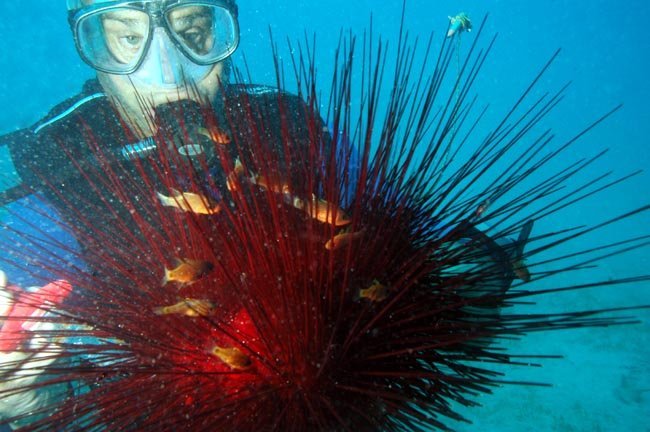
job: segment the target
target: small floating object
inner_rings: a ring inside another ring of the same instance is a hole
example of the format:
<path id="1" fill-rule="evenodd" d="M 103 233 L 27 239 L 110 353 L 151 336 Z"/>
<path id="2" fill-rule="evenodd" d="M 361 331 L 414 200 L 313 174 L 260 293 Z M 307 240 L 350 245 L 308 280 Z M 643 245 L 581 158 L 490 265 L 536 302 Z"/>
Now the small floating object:
<path id="1" fill-rule="evenodd" d="M 448 16 L 449 21 L 450 19 L 450 24 L 447 36 L 449 38 L 453 37 L 454 35 L 462 33 L 463 31 L 470 32 L 472 28 L 471 21 L 466 13 L 462 12 L 454 16 Z"/>

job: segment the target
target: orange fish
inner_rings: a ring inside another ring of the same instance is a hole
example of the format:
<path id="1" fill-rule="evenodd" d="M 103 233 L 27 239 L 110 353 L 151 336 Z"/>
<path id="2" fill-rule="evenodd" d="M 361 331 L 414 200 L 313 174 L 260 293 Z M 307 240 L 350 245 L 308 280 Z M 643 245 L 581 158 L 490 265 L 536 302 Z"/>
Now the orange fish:
<path id="1" fill-rule="evenodd" d="M 215 126 L 211 126 L 210 128 L 200 127 L 197 130 L 198 133 L 206 137 L 212 141 L 217 144 L 226 145 L 231 142 L 231 138 L 226 132 L 219 128 Z"/>
<path id="2" fill-rule="evenodd" d="M 233 169 L 228 175 L 226 179 L 226 183 L 227 189 L 231 192 L 239 190 L 239 184 L 237 180 L 240 175 L 242 175 L 245 170 L 244 166 L 239 159 L 236 159 Z"/>
<path id="3" fill-rule="evenodd" d="M 360 290 L 360 298 L 366 298 L 374 302 L 382 301 L 386 299 L 388 295 L 388 287 L 382 284 L 378 280 L 374 279 L 370 287 Z"/>
<path id="4" fill-rule="evenodd" d="M 337 205 L 318 198 L 314 195 L 312 195 L 311 202 L 302 200 L 295 198 L 293 204 L 295 207 L 306 212 L 311 217 L 321 222 L 330 224 L 338 227 L 347 225 L 352 222 L 347 215 Z"/>
<path id="5" fill-rule="evenodd" d="M 154 308 L 153 312 L 157 315 L 164 315 L 175 314 L 184 315 L 189 317 L 208 316 L 214 314 L 215 304 L 208 300 L 201 299 L 186 298 L 173 305 Z"/>
<path id="6" fill-rule="evenodd" d="M 332 251 L 340 248 L 351 243 L 352 242 L 359 239 L 363 236 L 363 230 L 360 231 L 339 233 L 325 243 L 325 248 Z"/>
<path id="7" fill-rule="evenodd" d="M 269 190 L 275 193 L 288 195 L 291 193 L 289 184 L 286 182 L 277 183 L 271 182 L 264 176 L 260 175 L 255 175 L 249 179 L 251 183 L 256 185 L 266 190 Z"/>
<path id="8" fill-rule="evenodd" d="M 216 346 L 211 350 L 211 354 L 217 357 L 223 362 L 227 364 L 231 369 L 236 369 L 240 370 L 249 368 L 251 366 L 252 362 L 249 356 L 244 353 L 239 349 L 234 347 L 228 348 Z"/>
<path id="9" fill-rule="evenodd" d="M 215 267 L 211 262 L 202 260 L 196 260 L 184 258 L 177 260 L 177 266 L 172 269 L 165 268 L 165 272 L 162 285 L 165 285 L 170 282 L 175 282 L 184 285 L 188 285 L 198 280 L 210 272 Z"/>
<path id="10" fill-rule="evenodd" d="M 173 189 L 170 191 L 174 194 L 170 197 L 157 192 L 158 198 L 163 206 L 172 207 L 182 211 L 195 213 L 196 214 L 212 215 L 220 212 L 221 208 L 219 204 L 213 202 L 206 197 L 204 195 L 190 192 L 181 192 Z"/>

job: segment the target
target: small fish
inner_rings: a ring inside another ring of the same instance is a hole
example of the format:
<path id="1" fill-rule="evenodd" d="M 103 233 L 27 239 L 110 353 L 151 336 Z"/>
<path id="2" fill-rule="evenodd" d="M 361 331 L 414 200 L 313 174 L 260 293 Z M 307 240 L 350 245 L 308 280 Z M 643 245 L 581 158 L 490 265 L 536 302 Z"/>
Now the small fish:
<path id="1" fill-rule="evenodd" d="M 483 201 L 477 208 L 475 212 L 474 217 L 476 219 L 482 217 L 485 212 L 488 208 L 490 204 L 490 199 Z"/>
<path id="2" fill-rule="evenodd" d="M 162 284 L 163 286 L 170 282 L 175 282 L 185 286 L 195 282 L 210 272 L 215 267 L 211 262 L 202 260 L 196 260 L 184 258 L 177 260 L 177 266 L 172 269 L 165 268 L 165 272 Z"/>
<path id="3" fill-rule="evenodd" d="M 226 145 L 231 143 L 231 139 L 229 135 L 224 131 L 216 126 L 209 127 L 211 128 L 199 127 L 197 130 L 198 133 L 206 137 L 212 141 L 217 144 Z"/>
<path id="4" fill-rule="evenodd" d="M 521 280 L 525 282 L 530 282 L 531 278 L 531 275 L 525 262 L 523 259 L 521 259 L 512 262 L 512 266 L 514 274 Z"/>
<path id="5" fill-rule="evenodd" d="M 239 349 L 234 347 L 228 348 L 216 346 L 211 350 L 211 354 L 217 357 L 223 362 L 227 364 L 231 369 L 235 369 L 240 370 L 249 368 L 251 366 L 252 362 L 249 356 L 244 353 Z"/>
<path id="6" fill-rule="evenodd" d="M 226 184 L 228 191 L 233 192 L 239 190 L 239 182 L 237 181 L 240 175 L 244 173 L 245 169 L 243 165 L 239 159 L 236 159 L 233 169 L 228 175 L 226 179 Z"/>
<path id="7" fill-rule="evenodd" d="M 363 236 L 363 231 L 347 232 L 343 232 L 336 235 L 325 243 L 325 248 L 332 251 L 340 248 L 351 243 L 352 242 L 359 239 Z"/>
<path id="8" fill-rule="evenodd" d="M 172 207 L 187 212 L 191 212 L 196 214 L 213 215 L 219 213 L 222 207 L 218 204 L 213 202 L 203 195 L 191 192 L 182 192 L 172 189 L 173 196 L 167 196 L 157 191 L 158 198 L 163 206 Z"/>
<path id="9" fill-rule="evenodd" d="M 511 271 L 514 276 L 526 282 L 531 281 L 531 275 L 526 265 L 524 258 L 524 250 L 533 227 L 534 220 L 528 220 L 523 226 L 517 240 L 506 237 L 494 239 L 490 237 L 478 228 L 468 219 L 460 225 L 467 238 L 482 242 L 495 263 L 505 270 Z"/>
<path id="10" fill-rule="evenodd" d="M 513 273 L 520 279 L 525 282 L 529 282 L 531 279 L 531 275 L 523 257 L 524 253 L 524 248 L 532 231 L 534 220 L 529 220 L 523 225 L 517 240 L 514 245 L 515 249 L 513 254 L 511 257 L 511 262 Z"/>
<path id="11" fill-rule="evenodd" d="M 249 178 L 250 183 L 258 186 L 264 189 L 275 193 L 289 195 L 291 194 L 291 190 L 289 184 L 286 182 L 270 182 L 265 176 L 259 175 L 255 175 Z"/>
<path id="12" fill-rule="evenodd" d="M 386 299 L 388 295 L 388 287 L 382 284 L 378 280 L 374 279 L 370 287 L 360 290 L 360 297 L 365 298 L 374 302 L 378 302 L 382 301 Z"/>
<path id="13" fill-rule="evenodd" d="M 185 298 L 177 303 L 172 305 L 154 308 L 153 312 L 157 315 L 163 315 L 176 314 L 190 317 L 209 316 L 214 314 L 215 304 L 208 300 L 202 299 Z"/>
<path id="14" fill-rule="evenodd" d="M 351 221 L 344 211 L 334 204 L 318 198 L 314 194 L 312 197 L 311 202 L 295 198 L 293 204 L 295 207 L 306 212 L 311 217 L 321 222 L 330 224 L 338 227 L 347 225 L 351 223 Z"/>

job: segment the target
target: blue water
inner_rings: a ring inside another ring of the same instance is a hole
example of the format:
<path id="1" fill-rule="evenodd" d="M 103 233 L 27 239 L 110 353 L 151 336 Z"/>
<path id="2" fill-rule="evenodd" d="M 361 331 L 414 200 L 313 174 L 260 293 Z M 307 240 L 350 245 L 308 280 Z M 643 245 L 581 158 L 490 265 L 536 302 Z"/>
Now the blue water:
<path id="1" fill-rule="evenodd" d="M 548 121 L 560 138 L 567 139 L 608 109 L 622 102 L 625 107 L 578 144 L 566 157 L 577 158 L 589 156 L 603 148 L 611 149 L 605 158 L 590 168 L 595 172 L 611 170 L 620 175 L 650 166 L 650 84 L 648 80 L 650 36 L 646 26 L 650 20 L 650 2 L 642 0 L 622 2 L 598 0 L 547 0 L 539 2 L 515 0 L 434 1 L 414 0 L 407 4 L 406 24 L 411 35 L 426 38 L 431 31 L 444 32 L 448 16 L 465 10 L 477 23 L 489 11 L 487 34 L 499 33 L 495 48 L 475 88 L 482 101 L 491 103 L 491 118 L 497 119 L 508 108 L 538 70 L 557 48 L 562 48 L 561 56 L 541 83 L 543 88 L 556 89 L 569 80 L 574 80 L 566 98 Z M 562 354 L 564 359 L 545 361 L 543 369 L 511 369 L 508 378 L 553 382 L 550 388 L 506 386 L 480 398 L 481 407 L 463 411 L 474 423 L 454 425 L 459 431 L 650 431 L 650 314 L 640 313 L 643 324 L 625 327 L 538 334 L 507 345 L 518 352 Z M 0 30 L 0 133 L 31 125 L 59 101 L 75 94 L 92 72 L 76 55 L 67 24 L 63 1 L 30 0 L 28 8 L 24 2 L 4 2 Z M 235 59 L 240 66 L 245 55 L 255 82 L 274 84 L 274 77 L 269 49 L 269 27 L 278 42 L 316 34 L 320 78 L 327 77 L 331 70 L 331 61 L 341 27 L 361 32 L 368 25 L 372 13 L 374 31 L 395 42 L 402 2 L 332 0 L 326 2 L 262 1 L 240 1 L 241 45 Z M 594 223 L 650 201 L 650 178 L 647 173 L 566 211 L 558 219 L 543 221 L 538 230 Z M 543 307 L 584 309 L 626 305 L 650 304 L 650 284 L 603 288 L 587 292 L 569 293 L 542 300 Z M 578 280 L 597 280 L 649 273 L 648 248 L 605 260 Z M 650 232 L 650 217 L 646 214 L 588 240 L 605 242 Z M 13 181 L 5 152 L 0 154 L 0 186 L 7 187 Z M 567 275 L 553 282 L 570 283 Z M 463 37 L 463 44 L 471 42 L 472 34 Z M 569 246 L 578 248 L 586 246 L 578 242 Z"/>

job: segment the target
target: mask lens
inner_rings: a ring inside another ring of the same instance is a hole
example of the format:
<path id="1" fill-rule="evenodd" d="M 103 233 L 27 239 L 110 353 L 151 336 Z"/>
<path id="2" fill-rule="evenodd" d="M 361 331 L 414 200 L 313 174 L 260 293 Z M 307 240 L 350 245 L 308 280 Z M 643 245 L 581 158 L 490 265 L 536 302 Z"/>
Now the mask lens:
<path id="1" fill-rule="evenodd" d="M 89 63 L 98 69 L 114 73 L 129 73 L 136 69 L 140 60 L 147 49 L 150 29 L 150 19 L 147 13 L 140 10 L 125 8 L 114 8 L 107 10 L 94 12 L 79 19 L 77 26 L 77 39 L 80 52 Z"/>
<path id="2" fill-rule="evenodd" d="M 184 2 L 164 9 L 164 16 L 157 15 L 158 11 L 146 9 L 154 3 L 142 2 L 142 6 L 116 6 L 91 8 L 87 11 L 82 11 L 74 17 L 74 28 L 78 49 L 85 60 L 96 69 L 113 74 L 131 74 L 138 68 L 150 47 L 153 26 L 164 26 L 177 47 L 194 63 L 201 66 L 211 65 L 225 59 L 237 49 L 239 35 L 237 21 L 229 9 L 218 5 L 213 1 L 198 0 Z"/>
<path id="3" fill-rule="evenodd" d="M 226 58 L 232 54 L 237 47 L 238 39 L 238 30 L 236 21 L 228 9 L 213 5 L 202 4 L 176 6 L 166 12 L 165 18 L 171 35 L 182 48 L 186 55 L 199 64 L 213 64 Z"/>

